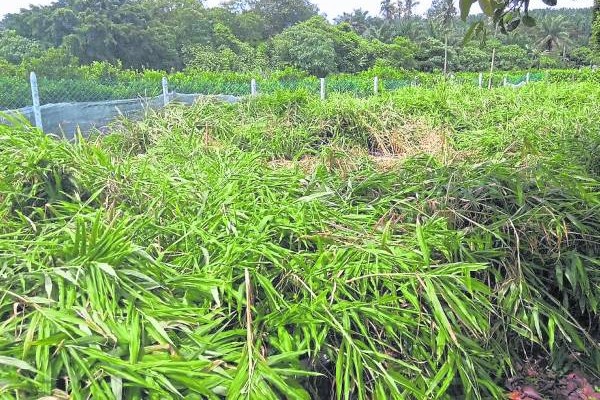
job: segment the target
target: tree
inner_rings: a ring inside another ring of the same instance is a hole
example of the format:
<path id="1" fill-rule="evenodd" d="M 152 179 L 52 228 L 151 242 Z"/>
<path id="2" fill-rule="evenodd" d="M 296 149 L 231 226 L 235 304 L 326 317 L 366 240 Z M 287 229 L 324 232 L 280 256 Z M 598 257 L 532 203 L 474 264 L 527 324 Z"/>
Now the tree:
<path id="1" fill-rule="evenodd" d="M 395 13 L 394 18 L 397 19 L 401 19 L 404 13 L 404 0 L 396 0 Z"/>
<path id="2" fill-rule="evenodd" d="M 499 45 L 496 48 L 496 68 L 503 70 L 519 70 L 526 69 L 531 67 L 531 60 L 526 50 L 517 45 L 507 45 L 503 46 Z M 488 54 L 490 54 L 491 50 L 488 46 Z"/>
<path id="3" fill-rule="evenodd" d="M 404 3 L 403 16 L 406 18 L 411 18 L 414 14 L 415 9 L 420 3 L 419 1 L 415 0 L 405 0 Z"/>
<path id="4" fill-rule="evenodd" d="M 264 26 L 265 37 L 271 37 L 296 24 L 307 20 L 319 14 L 319 8 L 308 0 L 239 0 L 237 8 L 255 13 L 263 19 Z"/>
<path id="5" fill-rule="evenodd" d="M 427 31 L 429 27 L 429 22 L 425 21 L 419 17 L 412 17 L 410 18 L 404 18 L 393 23 L 392 28 L 393 36 L 401 36 L 406 37 L 415 42 L 425 40 L 428 35 Z"/>
<path id="6" fill-rule="evenodd" d="M 592 48 L 598 52 L 600 58 L 600 0 L 595 0 L 593 10 L 593 22 L 591 40 L 591 44 Z"/>
<path id="7" fill-rule="evenodd" d="M 335 22 L 338 24 L 346 23 L 350 25 L 354 31 L 361 35 L 363 35 L 369 28 L 372 23 L 372 19 L 369 15 L 369 12 L 361 9 L 356 9 L 351 13 L 344 13 L 340 16 L 335 19 Z"/>
<path id="8" fill-rule="evenodd" d="M 540 49 L 547 52 L 551 52 L 562 49 L 565 46 L 570 43 L 569 34 L 566 29 L 565 22 L 567 21 L 561 16 L 556 17 L 546 17 L 538 21 L 537 26 L 537 30 L 540 36 L 536 43 Z"/>
<path id="9" fill-rule="evenodd" d="M 389 20 L 388 21 L 393 19 L 396 13 L 396 5 L 390 0 L 383 0 L 381 3 L 380 10 L 385 20 Z"/>
<path id="10" fill-rule="evenodd" d="M 574 49 L 569 52 L 568 57 L 571 62 L 577 67 L 588 66 L 600 63 L 600 54 L 593 51 L 590 47 L 586 46 L 582 46 Z"/>
<path id="11" fill-rule="evenodd" d="M 304 70 L 319 76 L 324 76 L 332 72 L 354 73 L 367 69 L 375 65 L 377 59 L 388 53 L 389 46 L 376 40 L 369 40 L 357 34 L 348 23 L 342 23 L 338 25 L 332 25 L 322 17 L 314 17 L 309 20 L 287 29 L 281 34 L 276 36 L 273 40 L 276 65 L 283 67 L 293 67 Z"/>
<path id="12" fill-rule="evenodd" d="M 415 57 L 417 61 L 420 70 L 428 72 L 431 72 L 439 70 L 443 70 L 445 64 L 454 58 L 454 53 L 452 48 L 448 49 L 442 41 L 431 37 L 420 43 L 418 52 L 417 52 Z"/>
<path id="13" fill-rule="evenodd" d="M 61 78 L 67 76 L 71 76 L 77 65 L 79 65 L 79 61 L 63 47 L 58 48 L 51 48 L 46 51 L 39 57 L 31 58 L 25 58 L 21 65 L 27 71 L 34 71 L 41 76 L 51 78 Z"/>
<path id="14" fill-rule="evenodd" d="M 454 0 L 433 0 L 431 8 L 428 11 L 428 16 L 431 20 L 439 23 L 442 27 L 444 31 L 444 61 L 443 70 L 445 76 L 448 71 L 448 39 L 449 29 L 457 15 L 457 11 L 454 5 Z"/>
<path id="15" fill-rule="evenodd" d="M 489 68 L 490 60 L 490 53 L 485 49 L 480 48 L 479 46 L 467 45 L 460 49 L 459 53 L 458 53 L 456 62 L 453 66 L 455 70 L 464 71 L 473 71 L 478 72 L 483 71 L 487 68 Z"/>
<path id="16" fill-rule="evenodd" d="M 472 6 L 477 1 L 485 14 L 492 19 L 495 24 L 503 34 L 514 30 L 521 25 L 532 27 L 536 25 L 536 20 L 530 14 L 530 0 L 459 0 L 459 5 L 461 17 L 466 22 Z M 472 32 L 481 32 L 484 28 L 484 23 L 480 21 L 472 26 Z M 597 15 L 600 9 L 599 0 L 594 0 L 594 5 L 593 14 Z M 557 6 L 558 0 L 542 0 L 547 6 Z"/>
<path id="17" fill-rule="evenodd" d="M 395 28 L 391 21 L 385 20 L 381 23 L 373 24 L 365 31 L 364 36 L 369 39 L 376 40 L 386 43 L 391 43 L 396 36 L 397 36 Z"/>
<path id="18" fill-rule="evenodd" d="M 320 17 L 316 17 L 308 21 L 296 25 L 287 29 L 273 39 L 275 59 L 278 65 L 284 67 L 293 67 L 307 71 L 317 76 L 324 77 L 330 73 L 336 72 L 336 55 L 334 43 L 327 31 L 326 26 L 327 22 Z"/>
<path id="19" fill-rule="evenodd" d="M 387 52 L 385 60 L 389 66 L 402 69 L 412 69 L 416 67 L 416 62 L 415 58 L 419 47 L 409 39 L 404 37 L 397 37 L 392 44 L 387 47 Z"/>
<path id="20" fill-rule="evenodd" d="M 14 64 L 19 64 L 26 58 L 31 58 L 38 57 L 42 54 L 43 49 L 39 42 L 29 39 L 19 35 L 13 30 L 9 30 L 5 31 L 0 31 L 0 58 Z"/>
<path id="21" fill-rule="evenodd" d="M 368 41 L 354 32 L 348 24 L 341 24 L 336 27 L 326 26 L 326 30 L 333 41 L 336 55 L 336 71 L 346 73 L 355 73 L 367 69 L 375 64 L 376 59 L 381 56 L 384 51 L 382 47 L 384 44 L 377 41 Z"/>
<path id="22" fill-rule="evenodd" d="M 165 4 L 157 1 L 131 0 L 62 0 L 49 6 L 32 8 L 24 13 L 9 15 L 4 22 L 22 35 L 39 41 L 49 46 L 63 46 L 83 63 L 89 63 L 96 60 L 114 62 L 121 60 L 126 67 L 142 67 L 165 68 L 173 64 L 177 65 L 178 56 L 175 44 L 176 38 L 173 30 L 165 29 L 162 19 L 154 13 Z M 162 13 L 168 13 L 177 8 L 172 2 Z M 182 0 L 176 4 L 183 4 L 188 7 L 197 2 Z"/>
<path id="23" fill-rule="evenodd" d="M 170 30 L 175 38 L 172 44 L 178 51 L 185 47 L 200 44 L 206 45 L 211 42 L 215 24 L 233 19 L 227 11 L 217 15 L 213 15 L 210 11 L 203 8 L 196 0 L 180 0 L 175 3 L 173 0 L 146 0 L 145 8 L 150 11 L 150 19 L 149 24 L 158 29 Z M 232 24 L 231 25 L 237 26 L 240 24 Z"/>
<path id="24" fill-rule="evenodd" d="M 396 38 L 407 38 L 422 49 L 417 56 L 421 60 L 412 66 L 423 69 L 482 69 L 467 66 L 470 59 L 477 66 L 485 57 L 475 48 L 461 50 L 461 44 L 471 24 L 479 19 L 473 16 L 464 24 L 455 17 L 457 13 L 453 0 L 434 0 L 427 20 L 415 14 L 416 0 L 380 0 L 382 16 L 371 16 L 361 9 L 339 16 L 334 26 L 322 18 L 312 19 L 319 11 L 309 0 L 229 0 L 221 7 L 204 8 L 200 0 L 57 0 L 51 6 L 34 7 L 6 17 L 0 24 L 5 33 L 0 33 L 0 56 L 15 64 L 45 58 L 55 65 L 103 61 L 128 68 L 181 69 L 187 66 L 213 70 L 261 71 L 271 66 L 293 65 L 323 74 L 329 72 L 355 72 L 370 68 L 379 58 L 382 65 L 395 65 L 410 69 L 411 46 Z M 571 65 L 597 64 L 598 56 L 589 56 L 591 50 L 600 55 L 600 0 L 596 0 L 594 34 L 591 40 L 592 26 L 589 10 L 581 9 L 565 11 L 549 9 L 528 11 L 526 0 L 477 0 L 489 12 L 485 4 L 500 4 L 493 16 L 510 11 L 498 25 L 509 33 L 494 40 L 497 55 L 501 55 L 505 46 L 517 45 L 527 53 L 527 62 L 550 66 L 562 62 L 556 53 L 569 43 L 568 55 Z M 324 46 L 318 46 L 315 52 L 305 48 L 316 36 L 327 38 Z M 518 60 L 524 53 L 513 47 L 507 47 L 506 60 Z M 287 52 L 280 44 L 287 38 L 297 51 Z M 275 39 L 282 32 L 287 32 L 295 24 L 305 24 L 301 29 Z M 493 22 L 479 22 L 485 30 L 494 29 Z M 462 8 L 474 0 L 458 1 Z M 513 68 L 513 61 L 502 63 L 507 68 Z M 512 30 L 519 25 L 531 25 L 525 29 Z M 555 15 L 563 15 L 562 22 L 557 22 Z M 46 49 L 59 49 L 46 55 Z M 488 62 L 491 50 L 486 49 Z M 425 60 L 428 53 L 434 60 Z M 292 41 L 294 32 L 300 35 Z M 300 60 L 307 55 L 308 61 Z"/>
<path id="25" fill-rule="evenodd" d="M 258 14 L 252 11 L 238 14 L 240 15 L 230 16 L 222 21 L 228 25 L 228 26 L 234 34 L 239 39 L 252 44 L 256 46 L 268 39 L 264 30 L 264 19 Z"/>
<path id="26" fill-rule="evenodd" d="M 427 13 L 427 17 L 432 20 L 438 21 L 440 23 L 445 27 L 449 27 L 457 15 L 457 10 L 454 4 L 454 0 L 433 0 L 432 4 Z"/>

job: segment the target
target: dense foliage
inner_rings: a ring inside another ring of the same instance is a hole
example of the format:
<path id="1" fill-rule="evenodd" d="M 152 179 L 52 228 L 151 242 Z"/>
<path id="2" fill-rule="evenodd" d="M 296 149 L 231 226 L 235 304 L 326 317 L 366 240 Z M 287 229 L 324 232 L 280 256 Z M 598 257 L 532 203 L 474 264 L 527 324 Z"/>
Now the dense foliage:
<path id="1" fill-rule="evenodd" d="M 589 10 L 528 11 L 529 0 L 479 2 L 507 34 L 494 34 L 494 27 L 476 17 L 462 23 L 457 16 L 475 1 L 435 0 L 425 18 L 414 14 L 415 0 L 381 1 L 381 18 L 358 10 L 329 22 L 309 0 L 232 0 L 212 9 L 195 0 L 60 0 L 50 6 L 36 7 L 5 17 L 0 27 L 0 109 L 29 105 L 28 71 L 38 72 L 42 103 L 99 100 L 159 95 L 163 75 L 174 92 L 247 95 L 255 78 L 261 95 L 227 105 L 208 98 L 189 108 L 173 104 L 142 119 L 117 121 L 104 133 L 68 142 L 39 132 L 16 117 L 1 114 L 0 135 L 0 399 L 356 399 L 600 399 L 600 112 L 600 70 L 571 68 L 598 63 L 600 11 L 596 0 L 595 23 Z M 491 76 L 492 91 L 478 88 L 478 71 L 488 70 L 493 51 L 498 72 Z M 501 89 L 501 82 L 521 83 L 528 71 L 535 84 Z M 327 100 L 318 99 L 319 76 L 327 76 Z M 470 26 L 486 40 L 465 42 Z M 373 77 L 380 78 L 379 95 L 373 96 Z M 429 73 L 447 68 L 451 75 Z"/>
<path id="2" fill-rule="evenodd" d="M 7 16 L 0 23 L 0 59 L 27 69 L 64 69 L 74 65 L 103 61 L 133 69 L 179 70 L 188 67 L 210 71 L 266 71 L 292 66 L 316 75 L 363 71 L 378 65 L 424 71 L 443 70 L 448 42 L 448 71 L 480 71 L 488 67 L 494 48 L 504 61 L 498 65 L 498 69 L 555 68 L 587 66 L 598 63 L 598 54 L 590 44 L 592 13 L 589 9 L 551 10 L 533 10 L 528 18 L 535 18 L 535 26 L 531 23 L 507 34 L 492 35 L 494 28 L 488 24 L 477 25 L 488 31 L 487 41 L 473 40 L 463 43 L 468 30 L 481 17 L 471 17 L 465 22 L 461 21 L 452 0 L 435 1 L 425 17 L 414 14 L 415 2 L 383 2 L 381 18 L 360 10 L 338 16 L 333 24 L 318 14 L 318 8 L 306 0 L 276 0 L 228 1 L 222 7 L 206 8 L 197 0 L 61 0 L 49 6 L 35 7 Z"/>
<path id="3" fill-rule="evenodd" d="M 600 51 L 600 0 L 595 0 L 593 12 L 594 12 L 594 16 L 592 29 L 591 44 L 596 50 L 596 51 Z"/>
<path id="4" fill-rule="evenodd" d="M 109 399 L 177 398 L 356 399 L 505 398 L 508 387 L 516 399 L 522 391 L 561 399 L 561 385 L 542 380 L 533 388 L 540 370 L 558 381 L 570 371 L 581 370 L 592 383 L 600 367 L 598 324 L 600 228 L 598 83 L 562 83 L 486 91 L 466 86 L 440 85 L 430 89 L 414 88 L 365 100 L 335 95 L 325 102 L 301 93 L 280 92 L 235 104 L 203 103 L 191 108 L 173 106 L 140 122 L 123 121 L 107 136 L 68 144 L 21 125 L 0 126 L 0 394 L 7 399 L 54 397 Z M 568 389 L 579 400 L 596 394 L 588 384 Z"/>

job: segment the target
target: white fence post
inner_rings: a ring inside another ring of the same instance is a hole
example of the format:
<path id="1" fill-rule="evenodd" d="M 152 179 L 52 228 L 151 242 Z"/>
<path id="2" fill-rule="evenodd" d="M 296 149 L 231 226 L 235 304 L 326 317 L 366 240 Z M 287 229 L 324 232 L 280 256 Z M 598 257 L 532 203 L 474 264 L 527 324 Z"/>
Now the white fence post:
<path id="1" fill-rule="evenodd" d="M 526 83 L 529 84 L 530 82 L 530 72 L 528 72 L 526 76 Z"/>
<path id="2" fill-rule="evenodd" d="M 162 80 L 163 101 L 163 103 L 165 107 L 168 105 L 169 101 L 168 80 L 167 77 L 163 77 Z"/>
<path id="3" fill-rule="evenodd" d="M 444 72 L 444 78 L 446 78 L 448 71 L 448 34 L 446 33 L 445 37 L 444 56 L 444 69 L 443 74 Z"/>
<path id="4" fill-rule="evenodd" d="M 374 77 L 374 94 L 377 95 L 378 95 L 379 91 L 379 79 L 376 75 L 376 77 Z"/>
<path id="5" fill-rule="evenodd" d="M 503 86 L 505 86 L 505 88 L 508 84 L 507 77 L 505 74 L 503 81 Z"/>
<path id="6" fill-rule="evenodd" d="M 43 126 L 42 122 L 40 101 L 39 94 L 37 78 L 35 72 L 31 72 L 30 75 L 31 95 L 32 93 L 33 108 L 35 123 L 36 127 L 43 131 Z"/>
<path id="7" fill-rule="evenodd" d="M 490 71 L 489 83 L 488 84 L 488 89 L 492 89 L 493 85 L 493 77 L 495 62 L 496 52 L 496 48 L 494 48 L 492 53 L 492 57 Z"/>
<path id="8" fill-rule="evenodd" d="M 325 82 L 325 78 L 321 78 L 320 81 L 320 92 L 321 100 L 325 100 L 326 96 L 326 89 Z"/>
<path id="9" fill-rule="evenodd" d="M 257 84 L 255 79 L 252 79 L 251 82 L 251 96 L 253 96 L 253 97 L 257 95 Z"/>
<path id="10" fill-rule="evenodd" d="M 483 88 L 483 73 L 479 73 L 479 78 L 478 85 L 479 83 L 479 88 Z"/>

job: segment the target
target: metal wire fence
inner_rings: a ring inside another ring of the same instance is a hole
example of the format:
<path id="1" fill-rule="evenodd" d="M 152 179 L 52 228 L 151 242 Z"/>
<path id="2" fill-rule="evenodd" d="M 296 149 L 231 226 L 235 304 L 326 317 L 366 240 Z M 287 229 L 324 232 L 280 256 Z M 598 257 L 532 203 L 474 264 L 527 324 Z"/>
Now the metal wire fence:
<path id="1" fill-rule="evenodd" d="M 4 77 L 0 77 L 0 110 L 6 110 L 22 108 L 32 104 L 31 91 L 29 81 L 23 78 Z"/>
<path id="2" fill-rule="evenodd" d="M 70 79 L 48 79 L 41 76 L 38 81 L 40 104 L 47 104 L 81 102 L 90 102 L 154 97 L 162 94 L 161 80 L 143 78 L 125 81 L 108 80 Z M 194 77 L 178 77 L 169 80 L 169 90 L 178 93 L 206 95 L 221 95 L 244 96 L 251 94 L 251 82 L 243 79 L 236 80 L 226 79 L 194 79 Z M 24 78 L 0 77 L 0 110 L 14 110 L 32 105 L 30 81 Z M 335 76 L 326 80 L 326 93 L 342 93 L 362 97 L 374 95 L 374 84 L 372 78 L 355 76 Z M 261 79 L 256 80 L 257 93 L 271 94 L 279 91 L 303 91 L 316 94 L 320 94 L 320 80 L 310 77 L 299 79 L 283 79 L 279 80 Z M 428 86 L 441 82 L 440 76 L 433 76 L 426 80 L 418 77 L 407 79 L 379 79 L 378 91 L 389 92 L 412 86 Z M 505 83 L 516 85 L 526 81 L 540 81 L 544 77 L 542 73 L 524 75 L 516 76 L 508 75 L 504 83 L 502 75 L 495 75 L 493 85 L 499 86 Z M 469 77 L 449 77 L 450 81 L 458 84 L 479 85 L 477 74 Z M 484 75 L 484 82 L 487 83 L 488 77 Z"/>
<path id="3" fill-rule="evenodd" d="M 331 94 L 345 94 L 357 97 L 367 97 L 386 92 L 392 92 L 413 86 L 430 87 L 445 81 L 452 84 L 488 86 L 488 76 L 484 74 L 467 74 L 444 77 L 432 74 L 423 74 L 405 79 L 383 79 L 360 75 L 343 75 L 333 76 L 325 80 L 312 77 L 277 79 L 260 78 L 249 82 L 247 76 L 220 76 L 202 79 L 192 75 L 175 74 L 166 81 L 158 76 L 123 80 L 115 79 L 60 79 L 36 78 L 37 90 L 33 90 L 33 81 L 24 78 L 0 77 L 0 111 L 19 112 L 42 129 L 42 120 L 49 122 L 44 125 L 47 131 L 64 131 L 66 126 L 71 130 L 81 126 L 92 127 L 105 122 L 119 115 L 134 113 L 148 106 L 158 108 L 172 101 L 192 103 L 199 97 L 213 95 L 230 96 L 225 99 L 233 101 L 235 97 L 263 94 L 270 94 L 282 91 L 297 92 L 319 95 L 323 98 Z M 518 85 L 545 79 L 542 73 L 529 73 L 525 75 L 495 75 L 492 79 L 492 86 Z M 32 93 L 37 93 L 37 102 L 32 98 Z"/>

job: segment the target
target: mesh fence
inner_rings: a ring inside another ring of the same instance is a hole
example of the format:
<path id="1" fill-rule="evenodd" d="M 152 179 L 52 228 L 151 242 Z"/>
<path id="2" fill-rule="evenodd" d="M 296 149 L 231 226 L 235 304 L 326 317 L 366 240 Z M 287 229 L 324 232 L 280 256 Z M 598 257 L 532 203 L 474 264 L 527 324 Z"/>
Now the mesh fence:
<path id="1" fill-rule="evenodd" d="M 125 81 L 104 80 L 62 79 L 49 79 L 41 77 L 38 81 L 40 104 L 47 104 L 106 101 L 128 99 L 153 98 L 162 94 L 162 84 L 160 79 L 151 79 L 143 78 Z M 234 79 L 197 79 L 179 76 L 169 80 L 168 85 L 170 92 L 186 94 L 246 96 L 251 93 L 251 83 L 244 78 Z M 0 77 L 0 110 L 13 110 L 32 105 L 29 79 L 10 77 Z M 374 94 L 374 85 L 373 78 L 358 76 L 334 76 L 326 80 L 326 92 L 352 95 L 358 97 L 366 97 Z M 270 94 L 280 91 L 303 91 L 319 95 L 320 91 L 320 79 L 310 77 L 299 79 L 285 79 L 279 80 L 257 79 L 256 88 L 258 93 Z M 379 79 L 378 92 L 390 92 L 413 86 L 431 86 L 442 81 L 440 76 L 431 75 L 431 77 L 415 77 L 408 79 Z M 511 76 L 498 74 L 493 76 L 493 86 L 501 86 L 505 82 L 515 85 L 527 81 L 526 75 Z M 450 82 L 474 86 L 479 84 L 478 76 L 472 74 L 468 76 L 450 77 Z M 541 73 L 532 73 L 528 79 L 532 82 L 541 81 L 545 76 Z M 488 76 L 484 74 L 485 87 L 488 82 Z"/>
<path id="2" fill-rule="evenodd" d="M 539 82 L 543 80 L 544 80 L 544 75 L 541 73 L 531 73 L 533 74 L 529 74 L 529 78 L 527 75 L 523 76 L 507 76 L 507 83 L 509 83 L 514 85 L 521 84 L 527 82 L 528 79 L 530 83 L 531 82 Z"/>
<path id="3" fill-rule="evenodd" d="M 68 130 L 70 136 L 79 127 L 90 129 L 107 123 L 120 115 L 130 116 L 146 108 L 159 108 L 164 106 L 162 80 L 159 75 L 126 80 L 110 79 L 50 79 L 40 76 L 38 83 L 41 116 L 45 130 L 53 133 Z M 168 100 L 188 104 L 195 102 L 199 97 L 221 95 L 221 100 L 230 102 L 251 94 L 253 86 L 246 76 L 227 75 L 203 79 L 191 75 L 175 74 L 168 81 Z M 431 87 L 445 80 L 457 84 L 487 87 L 489 76 L 465 73 L 457 76 L 451 75 L 446 79 L 436 74 L 421 74 L 403 79 L 379 79 L 377 83 L 377 93 L 391 92 L 414 86 Z M 28 79 L 0 76 L 0 111 L 19 112 L 34 123 L 34 113 L 30 83 Z M 363 98 L 375 95 L 375 78 L 361 75 L 340 75 L 327 78 L 324 87 L 326 95 L 344 94 Z M 313 77 L 279 79 L 256 79 L 254 87 L 256 94 L 270 94 L 282 91 L 295 92 L 301 91 L 318 96 L 321 91 L 321 80 Z M 492 77 L 492 86 L 519 85 L 526 81 L 535 82 L 546 79 L 543 73 L 533 73 L 526 75 L 507 75 L 497 74 Z"/>
<path id="4" fill-rule="evenodd" d="M 38 80 L 40 100 L 40 104 L 46 104 L 72 102 L 89 102 L 128 99 L 132 99 L 142 97 L 148 98 L 158 96 L 162 91 L 160 82 L 156 82 L 145 80 L 140 80 L 124 82 L 113 82 L 86 80 L 82 80 L 64 79 L 56 80 L 42 78 Z"/>
<path id="5" fill-rule="evenodd" d="M 0 77 L 0 110 L 6 110 L 17 109 L 28 106 L 32 104 L 29 80 L 22 78 L 4 77 Z"/>

